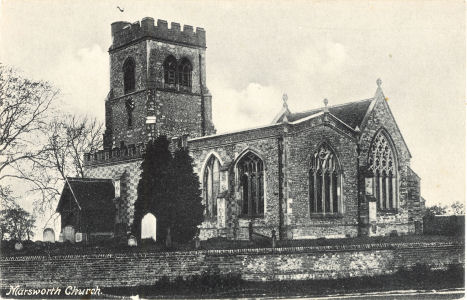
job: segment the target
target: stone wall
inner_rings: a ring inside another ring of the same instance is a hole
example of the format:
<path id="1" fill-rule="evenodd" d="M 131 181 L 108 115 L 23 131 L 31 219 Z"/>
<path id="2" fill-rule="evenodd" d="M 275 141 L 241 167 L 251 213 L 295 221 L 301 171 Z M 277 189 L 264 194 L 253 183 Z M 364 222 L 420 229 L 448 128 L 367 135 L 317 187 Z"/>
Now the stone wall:
<path id="1" fill-rule="evenodd" d="M 134 159 L 124 162 L 103 164 L 92 166 L 87 166 L 85 169 L 85 177 L 94 178 L 98 178 L 120 180 L 120 197 L 116 199 L 117 217 L 116 224 L 124 224 L 131 226 L 133 220 L 134 208 L 134 204 L 137 198 L 137 187 L 139 182 L 141 171 L 140 167 L 141 165 L 141 159 Z"/>
<path id="2" fill-rule="evenodd" d="M 440 242 L 438 243 L 412 243 L 309 247 L 221 250 L 207 250 L 183 252 L 76 255 L 59 256 L 1 257 L 0 262 L 1 276 L 0 285 L 2 289 L 18 285 L 29 288 L 39 288 L 62 287 L 73 285 L 81 287 L 119 287 L 154 284 L 163 277 L 174 279 L 179 276 L 187 278 L 192 275 L 198 275 L 205 271 L 214 271 L 223 274 L 240 274 L 245 281 L 264 281 L 341 278 L 390 274 L 402 268 L 409 268 L 417 264 L 425 264 L 434 269 L 445 269 L 451 264 L 464 264 L 464 243 Z"/>

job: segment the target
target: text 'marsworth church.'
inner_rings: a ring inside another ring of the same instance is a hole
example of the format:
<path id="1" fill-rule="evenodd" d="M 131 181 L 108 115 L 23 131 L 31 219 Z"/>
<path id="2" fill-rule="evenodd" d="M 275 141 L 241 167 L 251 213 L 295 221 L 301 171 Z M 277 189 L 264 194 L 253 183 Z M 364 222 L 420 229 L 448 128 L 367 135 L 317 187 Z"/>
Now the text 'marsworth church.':
<path id="1" fill-rule="evenodd" d="M 394 118 L 383 93 L 381 80 L 376 80 L 376 92 L 370 91 L 368 99 L 329 106 L 326 99 L 321 107 L 302 112 L 289 111 L 286 95 L 276 117 L 270 124 L 246 130 L 217 134 L 212 119 L 212 98 L 206 83 L 206 34 L 204 29 L 176 23 L 144 18 L 140 23 L 116 22 L 111 25 L 112 43 L 109 50 L 110 60 L 110 90 L 105 101 L 105 121 L 104 150 L 85 154 L 85 178 L 70 178 L 64 188 L 57 210 L 61 215 L 63 227 L 74 226 L 91 237 L 99 235 L 114 235 L 131 227 L 145 142 L 159 135 L 167 135 L 174 146 L 187 147 L 195 163 L 195 170 L 199 176 L 205 209 L 205 219 L 200 228 L 200 239 L 223 237 L 230 239 L 249 239 L 251 227 L 256 234 L 270 236 L 273 229 L 280 239 L 330 238 L 420 233 L 422 229 L 422 215 L 423 203 L 420 193 L 420 179 L 410 166 L 411 154 Z M 79 203 L 80 212 L 75 208 Z"/>

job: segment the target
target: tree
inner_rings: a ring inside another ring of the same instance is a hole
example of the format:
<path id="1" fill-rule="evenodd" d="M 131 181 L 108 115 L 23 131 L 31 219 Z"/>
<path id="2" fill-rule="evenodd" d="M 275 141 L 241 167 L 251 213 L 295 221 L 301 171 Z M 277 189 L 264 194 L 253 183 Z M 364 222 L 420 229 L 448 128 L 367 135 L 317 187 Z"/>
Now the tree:
<path id="1" fill-rule="evenodd" d="M 25 210 L 18 206 L 19 207 L 4 210 L 0 211 L 1 218 L 0 219 L 0 231 L 1 239 L 4 240 L 4 239 L 15 240 L 21 241 L 26 239 L 29 240 L 34 236 L 35 218 Z"/>
<path id="2" fill-rule="evenodd" d="M 16 171 L 19 161 L 29 161 L 35 163 L 37 156 L 41 154 L 43 150 L 37 142 L 37 138 L 44 130 L 46 126 L 50 108 L 53 101 L 58 94 L 59 91 L 46 82 L 29 80 L 20 76 L 12 69 L 0 63 L 0 175 L 0 184 L 6 177 L 16 177 Z"/>
<path id="3" fill-rule="evenodd" d="M 424 216 L 427 217 L 432 217 L 436 215 L 442 215 L 446 214 L 447 208 L 446 206 L 442 206 L 441 204 L 437 204 L 429 207 L 426 207 L 425 210 Z"/>
<path id="4" fill-rule="evenodd" d="M 199 180 L 193 169 L 193 161 L 186 150 L 176 150 L 174 158 L 169 150 L 169 142 L 165 136 L 159 136 L 154 143 L 148 143 L 145 154 L 143 157 L 141 178 L 138 187 L 138 197 L 135 203 L 135 211 L 133 229 L 136 235 L 140 237 L 141 229 L 141 219 L 148 212 L 155 214 L 157 221 L 157 240 L 171 240 L 181 243 L 187 242 L 194 237 L 197 231 L 197 227 L 203 221 L 203 207 Z"/>
<path id="5" fill-rule="evenodd" d="M 102 144 L 101 138 L 103 130 L 103 125 L 96 120 L 74 115 L 63 115 L 50 120 L 46 127 L 45 140 L 40 153 L 35 159 L 35 163 L 26 168 L 17 168 L 18 177 L 29 181 L 32 185 L 31 192 L 38 192 L 40 195 L 35 203 L 35 207 L 39 212 L 54 211 L 63 186 L 66 181 L 66 176 L 85 177 L 84 168 L 83 155 L 87 152 L 94 152 L 101 148 Z"/>
<path id="6" fill-rule="evenodd" d="M 172 157 L 169 148 L 169 140 L 164 136 L 159 136 L 154 142 L 150 141 L 146 146 L 146 148 L 141 166 L 142 171 L 140 180 L 137 187 L 138 196 L 134 206 L 135 208 L 133 226 L 133 231 L 137 237 L 141 237 L 141 221 L 143 216 L 149 212 L 155 215 L 157 220 L 157 236 L 158 240 L 165 240 L 167 231 L 166 231 L 168 220 L 171 216 L 171 198 L 169 182 L 170 182 L 170 165 Z"/>
<path id="7" fill-rule="evenodd" d="M 450 209 L 451 214 L 458 215 L 464 215 L 465 213 L 464 203 L 462 203 L 458 201 L 454 202 L 456 203 L 451 204 Z"/>
<path id="8" fill-rule="evenodd" d="M 174 207 L 174 218 L 171 217 L 169 225 L 173 234 L 173 239 L 178 242 L 187 242 L 195 236 L 198 230 L 197 226 L 202 223 L 203 219 L 204 209 L 202 202 L 202 194 L 199 179 L 193 168 L 193 160 L 186 149 L 180 149 L 175 152 L 171 165 L 173 192 L 172 202 Z"/>

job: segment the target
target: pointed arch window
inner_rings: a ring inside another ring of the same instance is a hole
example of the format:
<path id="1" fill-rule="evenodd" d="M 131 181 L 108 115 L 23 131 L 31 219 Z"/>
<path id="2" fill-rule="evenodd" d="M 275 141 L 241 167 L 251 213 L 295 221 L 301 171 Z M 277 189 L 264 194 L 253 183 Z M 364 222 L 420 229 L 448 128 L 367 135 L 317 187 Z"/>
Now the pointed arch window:
<path id="1" fill-rule="evenodd" d="M 203 194 L 205 209 L 205 213 L 206 217 L 211 218 L 217 217 L 217 198 L 219 194 L 220 190 L 220 163 L 218 159 L 212 154 L 211 156 L 206 164 L 204 171 L 203 182 Z"/>
<path id="2" fill-rule="evenodd" d="M 309 171 L 309 190 L 310 212 L 312 214 L 337 214 L 342 211 L 341 196 L 342 192 L 342 174 L 337 157 L 330 147 L 324 144 L 312 154 L 311 167 Z"/>
<path id="3" fill-rule="evenodd" d="M 130 57 L 125 60 L 123 67 L 124 81 L 124 93 L 127 93 L 135 90 L 135 62 L 133 58 Z"/>
<path id="4" fill-rule="evenodd" d="M 241 213 L 243 216 L 256 217 L 260 217 L 264 215 L 264 168 L 263 161 L 258 156 L 251 152 L 249 152 L 243 156 L 237 165 L 242 202 L 241 205 Z"/>
<path id="5" fill-rule="evenodd" d="M 180 86 L 185 87 L 191 87 L 192 85 L 192 66 L 190 62 L 187 58 L 183 58 L 180 62 L 179 66 L 178 67 L 178 82 Z"/>
<path id="6" fill-rule="evenodd" d="M 176 84 L 176 80 L 177 62 L 174 56 L 170 55 L 171 56 L 168 56 L 164 62 L 164 80 L 165 84 L 171 85 L 175 85 Z"/>
<path id="7" fill-rule="evenodd" d="M 387 135 L 382 129 L 376 134 L 369 151 L 368 164 L 370 172 L 373 174 L 373 183 L 378 210 L 385 211 L 389 211 L 397 209 L 397 189 L 396 185 L 397 181 L 397 169 L 395 153 Z"/>

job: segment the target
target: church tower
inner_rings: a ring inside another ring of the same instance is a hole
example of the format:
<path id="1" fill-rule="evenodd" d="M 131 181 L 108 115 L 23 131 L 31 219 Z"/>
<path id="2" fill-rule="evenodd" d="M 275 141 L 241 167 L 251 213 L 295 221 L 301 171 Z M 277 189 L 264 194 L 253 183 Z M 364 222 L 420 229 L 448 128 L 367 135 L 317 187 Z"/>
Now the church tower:
<path id="1" fill-rule="evenodd" d="M 196 28 L 195 32 L 192 26 L 184 25 L 181 31 L 180 24 L 172 22 L 169 29 L 167 21 L 158 20 L 155 26 L 154 19 L 148 17 L 139 22 L 131 23 L 119 21 L 111 24 L 112 44 L 109 49 L 110 61 L 110 90 L 105 105 L 106 117 L 104 139 L 104 148 L 108 150 L 117 147 L 144 143 L 156 136 L 163 134 L 173 138 L 185 135 L 197 137 L 216 133 L 212 121 L 212 98 L 206 86 L 206 72 L 205 61 L 206 41 L 204 28 Z"/>

